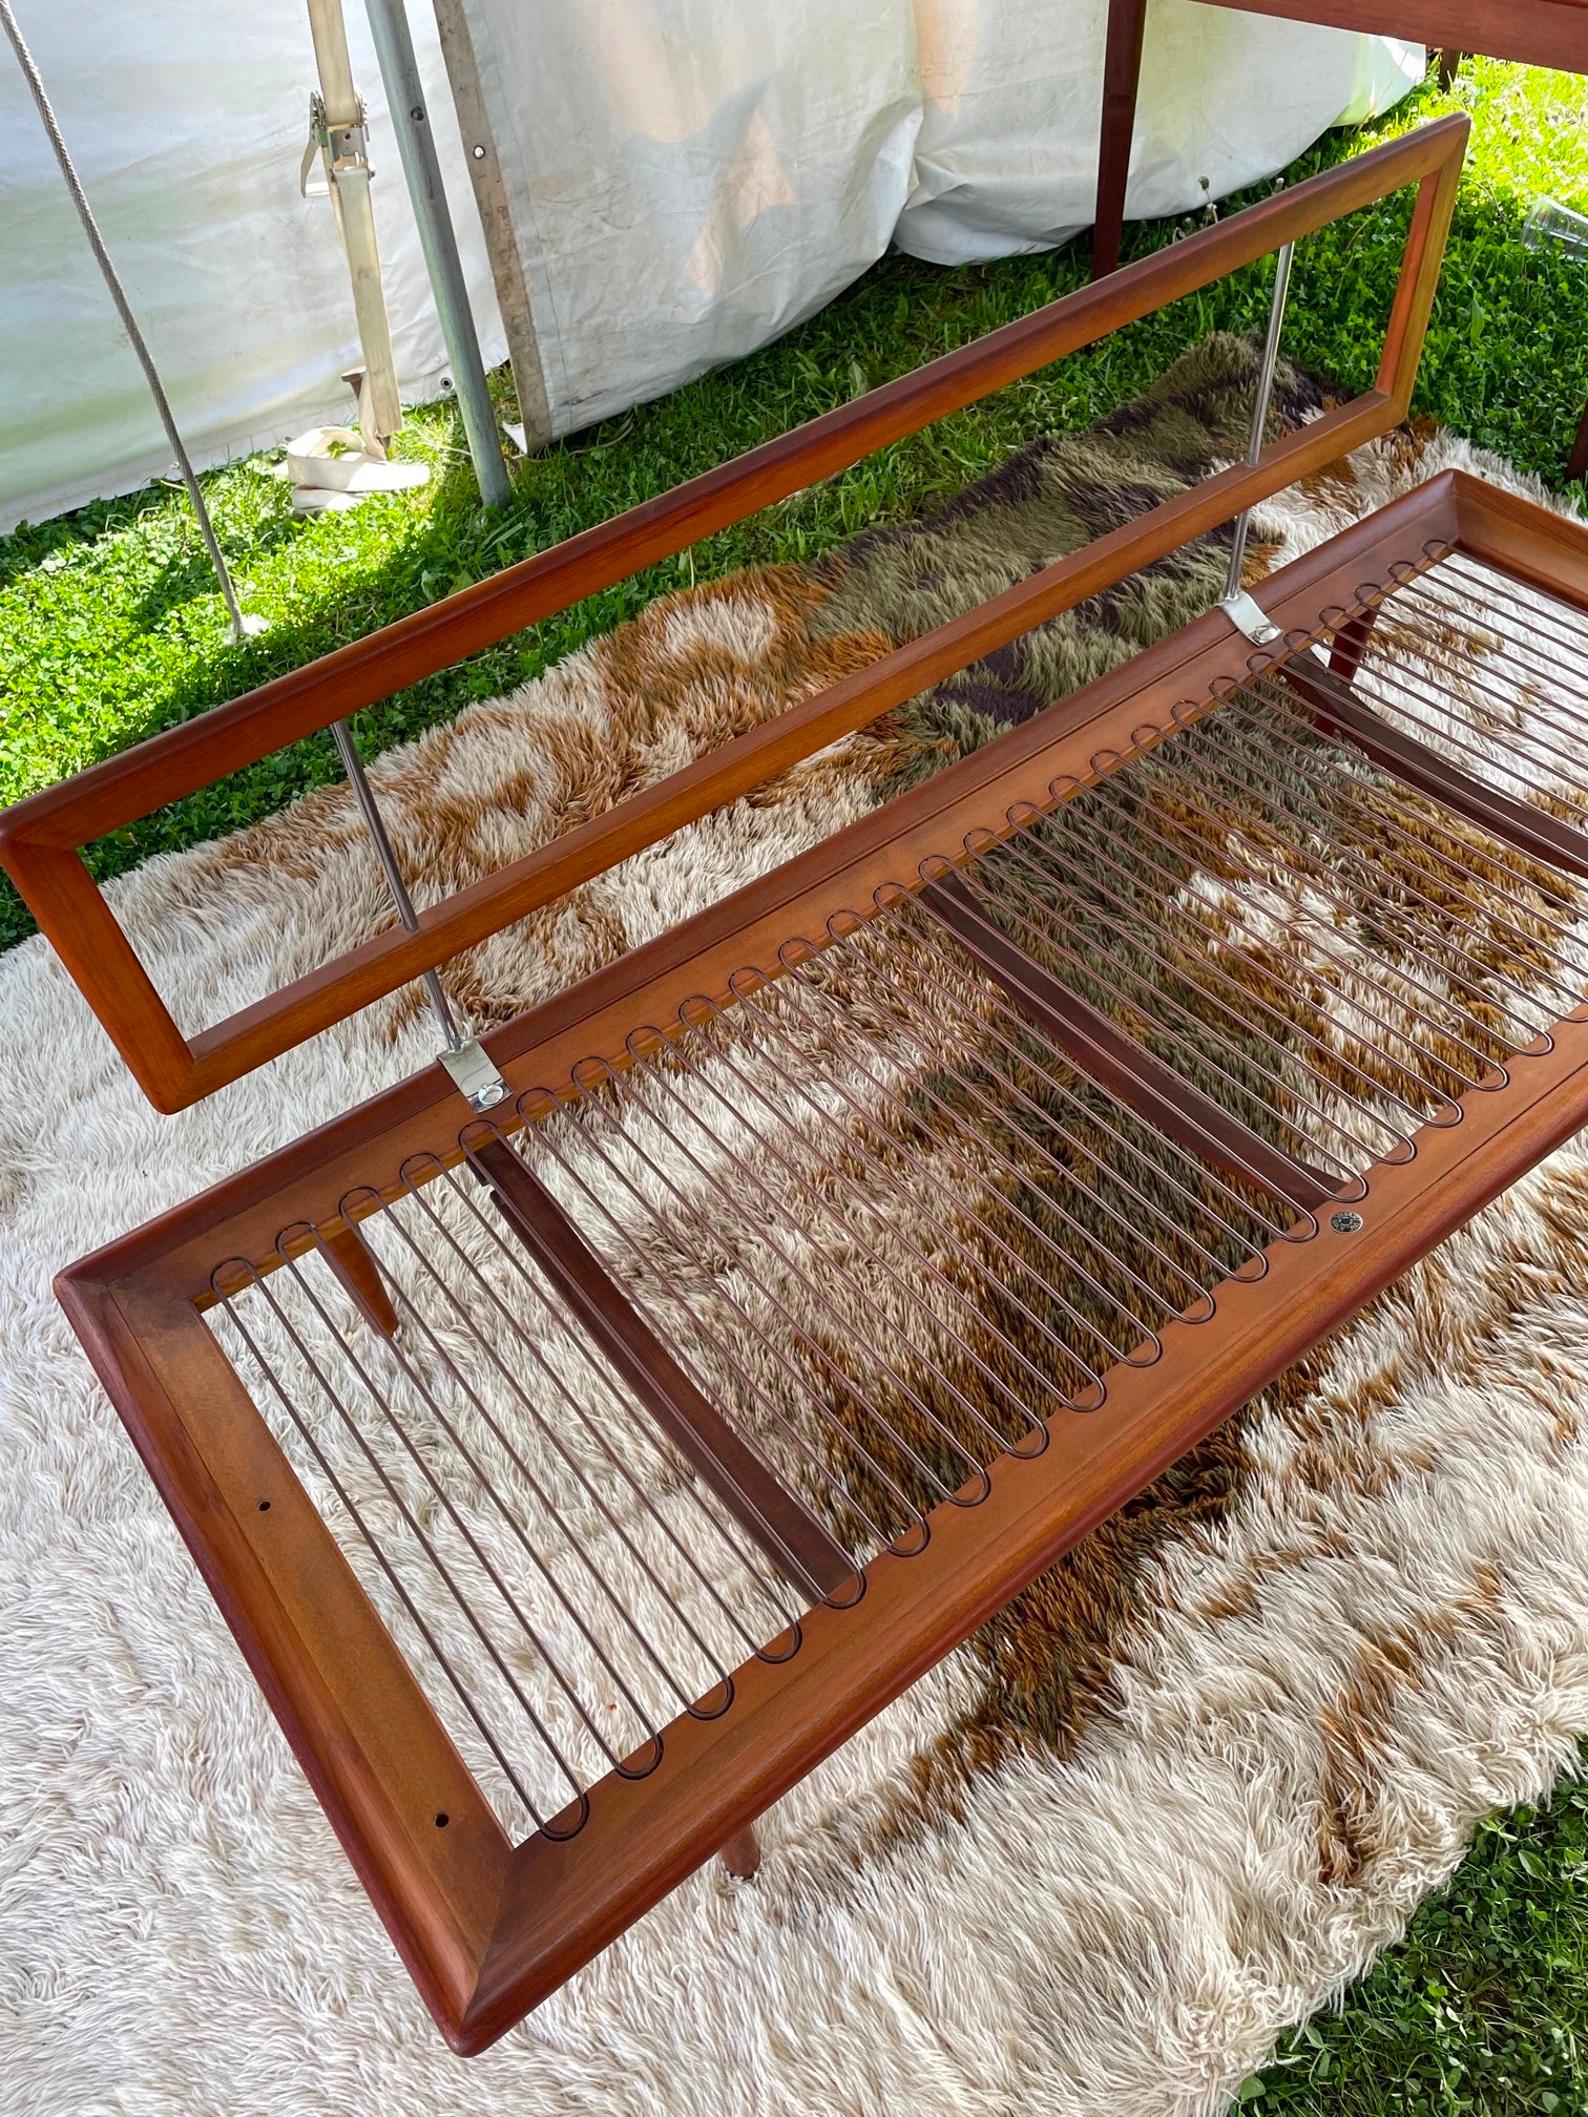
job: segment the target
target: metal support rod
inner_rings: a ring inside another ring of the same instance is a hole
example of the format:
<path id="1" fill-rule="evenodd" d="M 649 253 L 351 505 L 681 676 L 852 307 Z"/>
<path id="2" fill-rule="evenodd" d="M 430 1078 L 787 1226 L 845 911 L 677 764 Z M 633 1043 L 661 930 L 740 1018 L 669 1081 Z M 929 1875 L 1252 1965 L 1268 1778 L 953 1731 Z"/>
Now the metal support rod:
<path id="1" fill-rule="evenodd" d="M 1249 467 L 1261 459 L 1278 357 L 1295 244 L 1289 241 L 1279 248 L 1265 344 L 1259 374 L 1249 441 L 1245 461 Z M 1248 507 L 1235 518 L 1224 600 L 1239 594 L 1251 511 Z"/>
<path id="2" fill-rule="evenodd" d="M 229 613 L 234 638 L 239 641 L 263 629 L 263 621 L 245 617 L 201 490 L 161 380 L 106 245 L 65 142 L 42 79 L 9 0 L 0 0 L 0 16 L 89 244 L 133 350 L 140 363 L 178 467 Z"/>
<path id="3" fill-rule="evenodd" d="M 419 920 L 382 819 L 348 720 L 342 719 L 332 723 L 332 733 L 360 812 L 373 840 L 385 880 L 402 926 L 410 933 L 419 932 Z M 421 980 L 448 1049 L 455 1052 L 464 1047 L 438 974 L 432 969 L 423 972 Z"/>
<path id="4" fill-rule="evenodd" d="M 393 129 L 401 157 L 478 486 L 486 505 L 501 505 L 510 497 L 510 484 L 489 392 L 406 13 L 404 0 L 365 0 Z"/>

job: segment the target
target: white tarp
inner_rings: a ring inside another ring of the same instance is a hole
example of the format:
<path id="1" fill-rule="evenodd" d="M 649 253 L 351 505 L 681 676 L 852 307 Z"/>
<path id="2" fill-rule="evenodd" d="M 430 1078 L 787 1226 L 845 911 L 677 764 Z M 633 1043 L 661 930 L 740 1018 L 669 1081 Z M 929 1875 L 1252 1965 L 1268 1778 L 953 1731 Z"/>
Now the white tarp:
<path id="1" fill-rule="evenodd" d="M 1106 0 L 913 0 L 925 108 L 912 191 L 895 235 L 900 247 L 931 262 L 962 263 L 1052 246 L 1091 224 L 1097 176 Z M 1127 204 L 1132 220 L 1183 213 L 1283 168 L 1332 123 L 1356 123 L 1390 106 L 1423 76 L 1424 48 L 1182 0 L 1156 0 L 1148 9 Z"/>
<path id="2" fill-rule="evenodd" d="M 1089 224 L 1096 190 L 1105 0 L 692 0 L 463 0 L 529 286 L 554 430 L 565 433 L 763 344 L 818 308 L 895 241 L 914 255 L 951 264 L 1053 244 Z M 1388 106 L 1422 73 L 1422 48 L 1173 0 L 1150 6 L 1128 204 L 1132 217 L 1180 212 L 1281 168 L 1332 123 Z"/>
<path id="3" fill-rule="evenodd" d="M 304 0 L 161 0 L 160 6 L 101 5 L 95 0 L 13 0 L 86 190 L 196 460 L 210 465 L 354 410 L 339 374 L 360 361 L 349 284 L 329 199 L 300 197 L 298 176 L 316 70 Z M 117 321 L 8 44 L 0 38 L 0 530 L 169 473 L 171 456 L 140 370 Z M 370 110 L 375 206 L 387 302 L 401 384 L 410 401 L 439 394 L 446 362 L 360 0 L 345 0 L 355 78 Z M 486 357 L 496 362 L 506 351 L 430 8 L 413 6 L 413 28 Z"/>
<path id="4" fill-rule="evenodd" d="M 1088 223 L 1095 175 L 1104 0 L 576 0 L 463 0 L 526 267 L 554 426 L 564 433 L 759 346 L 823 304 L 881 255 L 891 238 L 922 257 L 957 262 L 1048 244 Z M 358 359 L 346 278 L 326 200 L 301 200 L 296 181 L 314 65 L 302 0 L 164 0 L 159 9 L 90 6 L 87 0 L 19 0 L 17 8 L 197 461 L 216 462 L 350 408 L 337 376 Z M 8 51 L 0 47 L 0 528 L 133 486 L 170 469 L 165 444 Z M 1156 0 L 1149 17 L 1130 211 L 1177 212 L 1281 166 L 1330 123 L 1390 102 L 1416 71 L 1402 46 L 1172 0 Z M 355 71 L 370 107 L 377 215 L 400 375 L 410 398 L 437 392 L 445 364 L 362 10 L 346 0 Z M 487 358 L 505 350 L 428 4 L 410 8 Z"/>

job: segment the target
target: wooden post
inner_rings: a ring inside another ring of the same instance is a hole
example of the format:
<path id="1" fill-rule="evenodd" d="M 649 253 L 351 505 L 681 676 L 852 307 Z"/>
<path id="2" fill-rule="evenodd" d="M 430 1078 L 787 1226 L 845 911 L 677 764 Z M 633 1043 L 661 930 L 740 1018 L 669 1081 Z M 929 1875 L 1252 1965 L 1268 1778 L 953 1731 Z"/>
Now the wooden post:
<path id="1" fill-rule="evenodd" d="M 326 175 L 351 278 L 357 328 L 365 366 L 365 389 L 375 435 L 382 444 L 401 428 L 402 412 L 382 283 L 370 192 L 370 166 L 359 143 L 365 114 L 353 80 L 340 0 L 307 0 L 328 138 Z M 350 134 L 353 138 L 345 149 L 338 142 Z"/>
<path id="2" fill-rule="evenodd" d="M 1588 478 L 1588 403 L 1585 403 L 1567 466 L 1567 479 L 1574 480 Z"/>
<path id="3" fill-rule="evenodd" d="M 532 313 L 529 286 L 501 163 L 488 114 L 475 46 L 462 0 L 434 0 L 442 53 L 457 114 L 504 330 L 528 453 L 532 454 L 552 440 L 549 402 Z"/>
<path id="4" fill-rule="evenodd" d="M 1109 0 L 1104 66 L 1098 180 L 1092 244 L 1092 277 L 1096 279 L 1114 270 L 1119 262 L 1129 161 L 1133 137 L 1147 0 Z"/>

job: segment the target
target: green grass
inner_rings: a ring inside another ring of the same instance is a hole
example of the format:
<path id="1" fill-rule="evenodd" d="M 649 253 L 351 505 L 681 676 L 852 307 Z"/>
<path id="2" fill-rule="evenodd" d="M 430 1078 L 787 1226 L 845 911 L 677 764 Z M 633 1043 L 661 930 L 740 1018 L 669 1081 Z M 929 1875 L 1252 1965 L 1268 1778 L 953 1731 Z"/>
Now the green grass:
<path id="1" fill-rule="evenodd" d="M 438 474 L 423 494 L 384 496 L 352 514 L 299 521 L 259 458 L 209 476 L 206 489 L 249 607 L 271 622 L 265 637 L 235 646 L 180 488 L 158 486 L 0 539 L 0 802 L 11 800 L 561 539 L 1084 282 L 1086 246 L 953 272 L 888 258 L 824 312 L 765 352 L 559 446 L 520 470 L 512 504 L 495 517 L 479 510 L 450 404 L 416 412 L 402 435 L 401 453 L 430 459 Z M 1472 107 L 1478 124 L 1420 390 L 1420 406 L 1531 469 L 1558 475 L 1588 383 L 1582 320 L 1588 280 L 1562 256 L 1525 249 L 1519 225 L 1539 189 L 1588 206 L 1588 92 L 1579 80 L 1477 62 L 1448 97 L 1430 86 L 1366 134 L 1332 135 L 1286 174 L 1292 180 L 1456 103 Z M 1259 324 L 1269 279 L 1264 265 L 1207 290 L 724 534 L 359 716 L 361 739 L 371 750 L 414 735 L 473 700 L 522 681 L 662 590 L 748 562 L 808 558 L 861 527 L 953 491 L 1035 432 L 1090 423 L 1136 393 L 1208 330 Z M 1312 238 L 1300 252 L 1286 343 L 1293 355 L 1354 388 L 1371 381 L 1406 209 L 1400 201 Z M 327 736 L 273 758 L 92 848 L 100 875 L 253 820 L 338 770 Z M 31 930 L 23 906 L 0 888 L 0 947 Z M 1132 230 L 1133 254 L 1161 245 L 1193 222 Z"/>
<path id="2" fill-rule="evenodd" d="M 1549 1805 L 1493 1818 L 1481 1828 L 1469 1856 L 1447 1890 L 1423 1905 L 1402 1942 L 1383 1955 L 1337 2013 L 1318 2017 L 1287 2035 L 1274 2063 L 1241 2090 L 1240 2117 L 1527 2117 L 1580 2117 L 1588 2108 L 1588 1766 L 1587 1755 L 1558 1785 Z"/>
<path id="3" fill-rule="evenodd" d="M 1085 244 L 1076 250 L 951 272 L 890 258 L 826 311 L 761 354 L 557 447 L 520 470 L 512 504 L 495 517 L 478 509 L 451 406 L 428 407 L 410 418 L 399 449 L 436 466 L 425 493 L 376 499 L 354 514 L 298 521 L 258 459 L 207 477 L 206 489 L 250 608 L 271 620 L 264 638 L 234 647 L 181 491 L 162 486 L 0 539 L 0 801 L 16 797 L 519 559 L 1084 282 Z M 1588 1769 L 1564 1782 L 1549 1807 L 1491 1822 L 1453 1882 L 1335 2013 L 1298 2030 L 1242 2098 L 1254 2115 L 1588 2112 L 1588 1893 Z M 1418 407 L 1546 478 L 1558 479 L 1588 384 L 1588 276 L 1561 256 L 1526 249 L 1520 224 L 1540 191 L 1588 208 L 1588 82 L 1478 61 L 1447 96 L 1430 86 L 1368 132 L 1328 138 L 1286 175 L 1292 181 L 1448 107 L 1469 107 L 1477 125 L 1419 390 Z M 522 681 L 662 590 L 744 563 L 809 558 L 862 526 L 952 492 L 1037 431 L 1089 424 L 1141 389 L 1211 328 L 1251 328 L 1264 316 L 1268 272 L 1256 269 L 1195 297 L 359 718 L 369 748 L 407 738 L 475 699 Z M 1308 241 L 1300 253 L 1285 344 L 1293 355 L 1353 388 L 1371 381 L 1405 210 L 1389 206 Z M 253 820 L 338 769 L 327 739 L 269 761 L 94 848 L 99 873 Z M 1130 255 L 1162 245 L 1193 221 L 1131 230 Z M 0 896 L 0 946 L 30 930 L 20 903 Z"/>

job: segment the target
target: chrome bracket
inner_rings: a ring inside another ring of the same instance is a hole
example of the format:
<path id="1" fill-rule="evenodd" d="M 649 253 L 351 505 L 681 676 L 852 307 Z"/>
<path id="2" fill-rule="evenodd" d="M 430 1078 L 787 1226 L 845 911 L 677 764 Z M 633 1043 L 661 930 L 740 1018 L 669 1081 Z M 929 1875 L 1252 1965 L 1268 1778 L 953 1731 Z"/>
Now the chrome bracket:
<path id="1" fill-rule="evenodd" d="M 453 1048 L 445 1048 L 436 1055 L 472 1108 L 482 1112 L 499 1106 L 511 1094 L 508 1085 L 477 1039 L 471 1039 Z"/>
<path id="2" fill-rule="evenodd" d="M 1255 645 L 1267 646 L 1281 638 L 1281 630 L 1267 615 L 1247 590 L 1239 588 L 1219 599 L 1217 605 L 1244 636 Z"/>
<path id="3" fill-rule="evenodd" d="M 363 121 L 342 126 L 327 125 L 324 144 L 333 176 L 346 168 L 368 165 L 367 133 Z"/>

